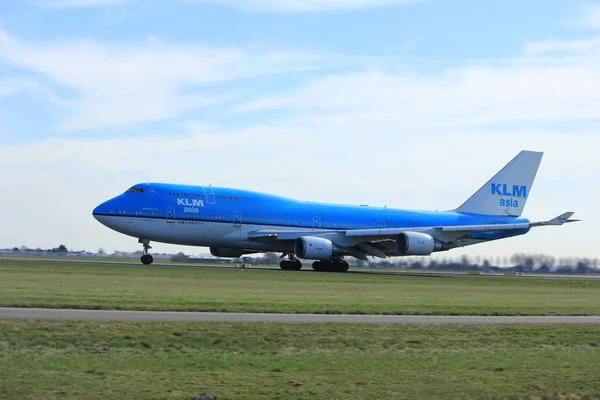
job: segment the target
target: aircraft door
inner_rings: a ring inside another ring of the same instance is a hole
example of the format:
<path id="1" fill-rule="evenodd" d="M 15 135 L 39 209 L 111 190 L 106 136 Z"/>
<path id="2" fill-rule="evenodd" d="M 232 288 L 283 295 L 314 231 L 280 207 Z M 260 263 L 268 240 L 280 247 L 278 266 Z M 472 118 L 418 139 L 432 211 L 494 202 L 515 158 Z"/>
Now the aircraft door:
<path id="1" fill-rule="evenodd" d="M 314 216 L 313 219 L 313 230 L 320 230 L 321 228 L 321 217 L 317 216 Z"/>
<path id="2" fill-rule="evenodd" d="M 206 203 L 209 204 L 215 204 L 215 197 L 213 189 L 211 187 L 207 187 L 205 188 L 206 198 Z"/>
<path id="3" fill-rule="evenodd" d="M 386 223 L 385 220 L 380 220 L 379 219 L 378 224 L 379 229 L 383 229 L 386 227 Z"/>
<path id="4" fill-rule="evenodd" d="M 241 211 L 234 211 L 233 220 L 233 226 L 236 227 L 241 227 L 242 223 L 242 216 Z"/>
<path id="5" fill-rule="evenodd" d="M 175 212 L 174 207 L 170 206 L 166 208 L 166 222 L 169 223 L 174 223 L 175 221 Z"/>

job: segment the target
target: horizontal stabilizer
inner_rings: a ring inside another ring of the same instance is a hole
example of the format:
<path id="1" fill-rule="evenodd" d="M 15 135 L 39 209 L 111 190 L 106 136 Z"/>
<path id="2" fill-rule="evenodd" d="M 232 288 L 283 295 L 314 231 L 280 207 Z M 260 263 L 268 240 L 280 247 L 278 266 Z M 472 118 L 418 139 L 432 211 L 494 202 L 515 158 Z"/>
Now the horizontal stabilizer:
<path id="1" fill-rule="evenodd" d="M 581 220 L 573 219 L 568 219 L 575 213 L 573 212 L 566 212 L 553 219 L 547 221 L 535 222 L 531 223 L 530 225 L 531 227 L 546 226 L 550 226 L 554 225 L 557 226 L 562 225 L 565 223 L 573 222 L 577 222 Z"/>

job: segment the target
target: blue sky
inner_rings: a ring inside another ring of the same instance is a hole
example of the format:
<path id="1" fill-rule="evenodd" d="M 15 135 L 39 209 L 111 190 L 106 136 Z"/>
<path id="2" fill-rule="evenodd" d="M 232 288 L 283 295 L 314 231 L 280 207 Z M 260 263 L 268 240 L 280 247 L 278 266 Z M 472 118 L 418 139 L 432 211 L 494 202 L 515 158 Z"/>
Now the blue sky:
<path id="1" fill-rule="evenodd" d="M 17 245 L 54 246 L 56 236 L 73 248 L 137 249 L 135 241 L 103 229 L 88 215 L 94 205 L 139 181 L 162 181 L 242 187 L 315 200 L 424 209 L 453 209 L 523 147 L 547 152 L 525 213 L 533 219 L 546 219 L 571 208 L 590 222 L 563 229 L 560 239 L 553 230 L 467 250 L 471 254 L 505 254 L 519 251 L 594 256 L 595 188 L 589 183 L 600 178 L 596 149 L 600 148 L 600 2 L 542 0 L 497 2 L 424 0 L 193 0 L 171 1 L 112 0 L 25 0 L 0 3 L 0 169 L 11 172 L 0 176 L 0 185 L 6 189 L 0 217 L 14 229 L 0 231 L 0 247 Z M 178 250 L 174 246 L 161 245 L 164 251 Z M 51 213 L 38 205 L 43 198 Z"/>
<path id="2" fill-rule="evenodd" d="M 80 38 L 117 43 L 125 41 L 144 41 L 151 35 L 170 42 L 190 42 L 214 45 L 272 48 L 289 48 L 304 49 L 314 52 L 372 55 L 389 55 L 447 59 L 501 57 L 512 57 L 521 50 L 524 42 L 546 39 L 550 37 L 575 38 L 582 33 L 568 27 L 583 9 L 582 3 L 563 1 L 509 1 L 490 3 L 471 1 L 421 1 L 397 5 L 391 0 L 387 6 L 343 10 L 320 12 L 266 12 L 259 7 L 242 11 L 222 5 L 199 2 L 186 2 L 98 1 L 96 6 L 51 7 L 47 5 L 61 2 L 29 0 L 3 3 L 1 19 L 3 30 L 25 40 L 70 40 Z M 89 3 L 73 1 L 66 4 Z M 357 3 L 376 3 L 366 1 Z"/>
<path id="3" fill-rule="evenodd" d="M 132 128 L 145 134 L 157 129 L 181 130 L 176 117 L 199 118 L 223 125 L 228 113 L 219 97 L 237 100 L 254 96 L 258 93 L 296 86 L 319 76 L 374 70 L 393 73 L 399 70 L 425 75 L 441 76 L 451 68 L 477 63 L 499 62 L 522 56 L 525 44 L 556 38 L 566 41 L 590 36 L 576 25 L 590 5 L 584 3 L 559 1 L 511 1 L 491 3 L 472 1 L 382 1 L 380 6 L 368 6 L 378 1 L 329 1 L 335 5 L 324 9 L 294 12 L 297 2 L 280 0 L 248 1 L 171 1 L 107 0 L 30 0 L 3 3 L 0 15 L 0 31 L 11 40 L 28 47 L 31 53 L 49 43 L 59 49 L 98 46 L 107 52 L 118 50 L 125 52 L 162 46 L 156 53 L 177 47 L 184 53 L 186 47 L 208 47 L 205 57 L 220 56 L 223 51 L 241 51 L 262 57 L 268 54 L 297 53 L 298 66 L 294 69 L 295 60 L 283 61 L 276 71 L 261 71 L 255 60 L 248 60 L 259 70 L 246 76 L 239 70 L 230 77 L 212 80 L 192 79 L 175 84 L 180 92 L 201 93 L 210 104 L 160 113 L 153 118 L 140 118 L 141 126 Z M 56 80 L 54 75 L 38 68 L 23 68 L 23 61 L 9 58 L 1 65 L 3 78 L 29 80 L 29 89 L 12 88 L 14 95 L 1 98 L 3 121 L 10 142 L 60 134 L 66 128 L 60 124 L 74 112 L 65 105 L 79 96 L 77 84 Z M 269 119 L 268 113 L 235 115 L 235 121 L 253 121 Z M 94 126 L 75 129 L 94 135 Z M 122 135 L 117 121 L 113 135 Z M 160 53 L 147 61 L 160 62 Z M 35 118 L 28 118 L 32 107 L 36 109 Z M 308 61 L 308 57 L 333 59 Z M 216 100 L 218 109 L 211 108 Z M 102 136 L 112 134 L 104 130 Z"/>

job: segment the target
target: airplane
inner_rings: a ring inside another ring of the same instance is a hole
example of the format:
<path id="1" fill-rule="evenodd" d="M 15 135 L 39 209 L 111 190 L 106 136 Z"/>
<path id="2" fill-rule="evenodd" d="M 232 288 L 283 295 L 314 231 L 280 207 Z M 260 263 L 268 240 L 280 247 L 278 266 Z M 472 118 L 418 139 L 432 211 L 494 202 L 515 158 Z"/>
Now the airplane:
<path id="1" fill-rule="evenodd" d="M 141 262 L 149 266 L 154 260 L 149 253 L 151 241 L 182 245 L 209 247 L 213 257 L 238 258 L 243 255 L 264 252 L 282 252 L 280 267 L 284 270 L 299 270 L 303 267 L 300 259 L 313 260 L 312 267 L 315 271 L 346 272 L 350 266 L 344 257 L 353 257 L 363 260 L 401 256 L 427 256 L 437 252 L 527 234 L 532 227 L 555 226 L 579 220 L 570 219 L 574 212 L 567 212 L 547 221 L 531 222 L 521 216 L 542 158 L 543 152 L 522 151 L 458 208 L 447 211 L 422 211 L 301 201 L 285 197 L 239 189 L 160 183 L 141 183 L 133 186 L 123 193 L 97 206 L 92 213 L 99 222 L 116 231 L 136 238 L 143 247 Z"/>

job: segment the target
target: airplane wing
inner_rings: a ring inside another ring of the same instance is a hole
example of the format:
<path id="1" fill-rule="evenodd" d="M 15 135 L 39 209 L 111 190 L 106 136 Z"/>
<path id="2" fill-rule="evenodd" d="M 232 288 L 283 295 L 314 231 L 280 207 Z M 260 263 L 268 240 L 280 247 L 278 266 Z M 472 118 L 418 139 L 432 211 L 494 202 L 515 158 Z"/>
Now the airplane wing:
<path id="1" fill-rule="evenodd" d="M 249 233 L 248 239 L 252 241 L 271 242 L 290 242 L 302 237 L 312 236 L 328 239 L 334 244 L 344 249 L 351 255 L 360 259 L 365 259 L 369 256 L 384 258 L 389 256 L 385 253 L 395 250 L 395 241 L 399 234 L 412 232 L 425 234 L 442 243 L 447 244 L 449 248 L 461 246 L 457 241 L 462 238 L 469 237 L 473 234 L 488 232 L 508 232 L 544 226 L 557 226 L 566 223 L 580 221 L 569 218 L 575 213 L 569 212 L 547 221 L 517 223 L 513 224 L 492 224 L 420 227 L 360 229 L 350 230 L 317 230 L 313 231 L 273 230 L 258 230 Z"/>

